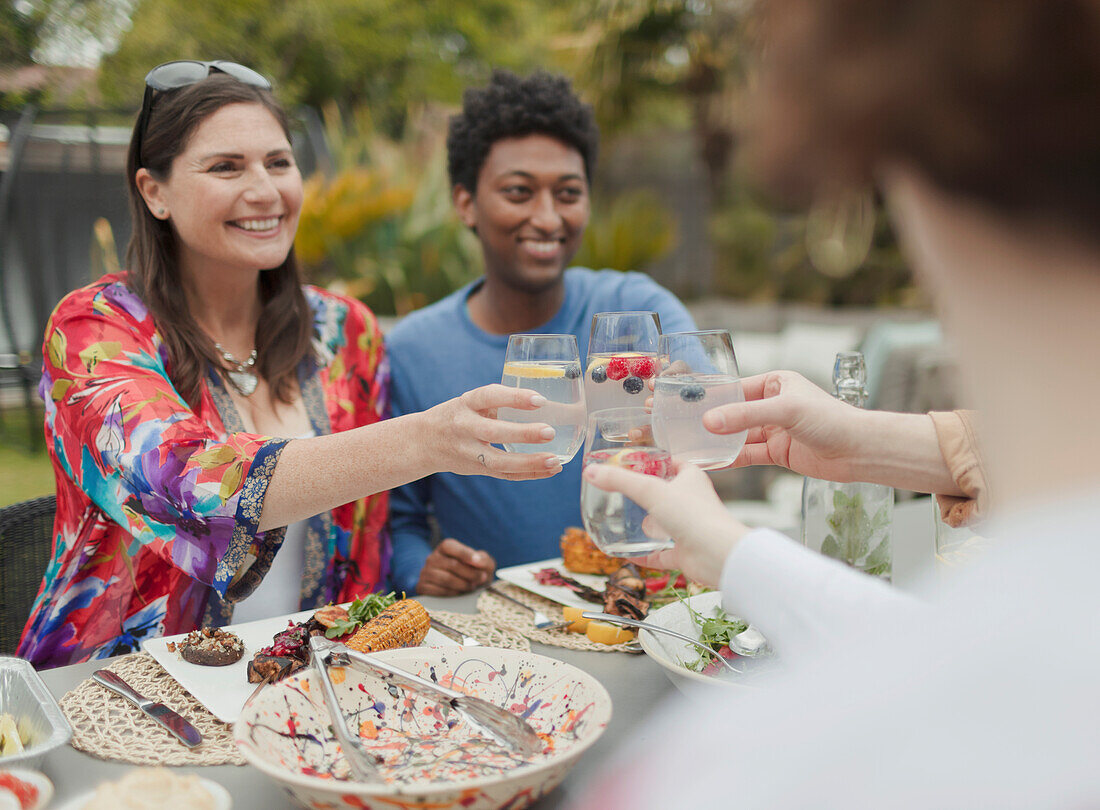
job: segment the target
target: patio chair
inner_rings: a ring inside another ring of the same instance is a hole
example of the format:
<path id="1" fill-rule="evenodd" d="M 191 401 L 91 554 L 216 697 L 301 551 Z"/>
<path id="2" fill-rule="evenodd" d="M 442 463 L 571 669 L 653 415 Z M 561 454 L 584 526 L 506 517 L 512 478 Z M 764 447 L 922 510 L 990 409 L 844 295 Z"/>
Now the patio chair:
<path id="1" fill-rule="evenodd" d="M 0 508 L 0 654 L 14 654 L 18 641 L 43 578 L 53 548 L 53 527 L 56 508 L 56 497 L 49 495 Z"/>

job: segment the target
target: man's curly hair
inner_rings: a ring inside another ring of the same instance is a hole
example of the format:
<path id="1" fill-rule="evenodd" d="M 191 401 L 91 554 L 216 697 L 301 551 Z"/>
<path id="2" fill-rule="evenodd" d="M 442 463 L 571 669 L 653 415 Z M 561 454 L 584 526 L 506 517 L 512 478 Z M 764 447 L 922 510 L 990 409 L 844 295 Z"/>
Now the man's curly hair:
<path id="1" fill-rule="evenodd" d="M 586 178 L 591 181 L 597 154 L 599 136 L 591 107 L 575 96 L 568 79 L 539 71 L 524 79 L 507 70 L 495 70 L 488 85 L 482 89 L 469 89 L 464 93 L 462 113 L 450 117 L 447 141 L 449 179 L 452 186 L 461 185 L 472 194 L 476 192 L 478 175 L 493 144 L 502 139 L 537 134 L 550 136 L 578 150 L 584 162 Z"/>

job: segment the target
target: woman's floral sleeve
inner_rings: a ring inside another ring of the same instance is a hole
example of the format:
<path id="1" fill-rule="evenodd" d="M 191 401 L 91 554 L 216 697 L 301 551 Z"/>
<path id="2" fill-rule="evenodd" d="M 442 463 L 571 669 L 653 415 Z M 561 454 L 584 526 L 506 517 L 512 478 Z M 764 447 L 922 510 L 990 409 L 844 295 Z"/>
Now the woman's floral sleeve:
<path id="1" fill-rule="evenodd" d="M 153 551 L 195 579 L 212 585 L 223 598 L 238 599 L 248 594 L 232 590 L 246 560 L 269 555 L 267 544 L 281 542 L 281 532 L 257 533 L 266 488 L 284 442 L 258 435 L 235 432 L 222 439 L 185 403 L 168 378 L 162 345 L 140 300 L 119 283 L 96 290 L 90 299 L 66 299 L 54 314 L 45 334 L 42 394 L 53 429 L 54 451 L 63 469 L 109 517 L 127 529 L 133 539 L 127 554 L 134 559 L 141 550 Z"/>

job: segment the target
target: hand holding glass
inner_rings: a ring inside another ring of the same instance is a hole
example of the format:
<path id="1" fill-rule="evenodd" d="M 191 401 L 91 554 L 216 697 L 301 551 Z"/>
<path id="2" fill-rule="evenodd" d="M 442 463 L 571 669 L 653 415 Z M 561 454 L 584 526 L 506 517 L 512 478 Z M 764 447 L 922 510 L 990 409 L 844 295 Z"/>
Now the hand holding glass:
<path id="1" fill-rule="evenodd" d="M 600 410 L 590 414 L 585 446 L 584 467 L 593 464 L 610 464 L 667 480 L 672 477 L 670 455 L 654 443 L 650 415 L 641 407 Z M 647 513 L 645 509 L 619 492 L 601 490 L 582 478 L 581 493 L 581 511 L 585 528 L 595 545 L 606 554 L 619 557 L 643 556 L 672 546 L 670 539 L 655 539 L 646 534 L 642 525 Z"/>
<path id="2" fill-rule="evenodd" d="M 727 330 L 670 333 L 660 337 L 659 360 L 662 369 L 655 381 L 653 403 L 653 429 L 658 444 L 667 449 L 675 461 L 691 463 L 705 470 L 724 468 L 733 463 L 745 444 L 747 431 L 726 435 L 712 433 L 703 426 L 702 417 L 710 409 L 745 400 L 730 335 Z"/>
<path id="3" fill-rule="evenodd" d="M 505 451 L 516 453 L 554 453 L 563 465 L 571 460 L 583 442 L 586 420 L 586 409 L 576 337 L 571 335 L 535 334 L 516 334 L 509 337 L 501 383 L 506 386 L 534 390 L 547 399 L 546 404 L 534 410 L 499 409 L 498 419 L 522 423 L 545 422 L 555 429 L 555 437 L 548 442 L 539 444 L 503 444 Z"/>

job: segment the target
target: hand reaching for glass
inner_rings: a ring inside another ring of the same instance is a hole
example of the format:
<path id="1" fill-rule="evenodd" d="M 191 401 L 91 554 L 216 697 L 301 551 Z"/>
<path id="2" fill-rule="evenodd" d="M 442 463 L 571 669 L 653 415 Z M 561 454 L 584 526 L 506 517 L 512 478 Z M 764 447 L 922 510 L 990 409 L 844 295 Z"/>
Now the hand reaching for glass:
<path id="1" fill-rule="evenodd" d="M 546 398 L 532 390 L 493 384 L 472 390 L 425 411 L 431 427 L 423 440 L 429 444 L 427 451 L 435 456 L 435 470 L 442 472 L 452 472 L 462 475 L 482 475 L 511 480 L 530 480 L 550 477 L 561 470 L 561 462 L 555 453 L 507 453 L 492 444 L 545 444 L 555 437 L 555 430 L 547 423 L 518 423 L 497 419 L 498 409 L 535 410 L 547 404 Z"/>
<path id="2" fill-rule="evenodd" d="M 664 569 L 675 568 L 682 570 L 689 578 L 713 587 L 717 586 L 726 557 L 748 528 L 733 518 L 716 493 L 706 473 L 689 463 L 673 464 L 675 476 L 669 480 L 632 471 L 624 467 L 604 464 L 586 466 L 582 475 L 587 484 L 606 491 L 621 493 L 649 513 L 642 527 L 648 535 L 660 537 L 672 537 L 676 545 L 633 561 L 645 566 Z"/>
<path id="3" fill-rule="evenodd" d="M 946 465 L 931 418 L 924 414 L 908 414 L 858 409 L 840 401 L 793 371 L 776 371 L 741 379 L 746 402 L 729 404 L 709 411 L 703 416 L 704 427 L 717 434 L 731 434 L 748 430 L 747 443 L 732 466 L 776 465 L 810 477 L 839 482 L 865 481 L 918 491 L 954 495 L 962 494 Z"/>

